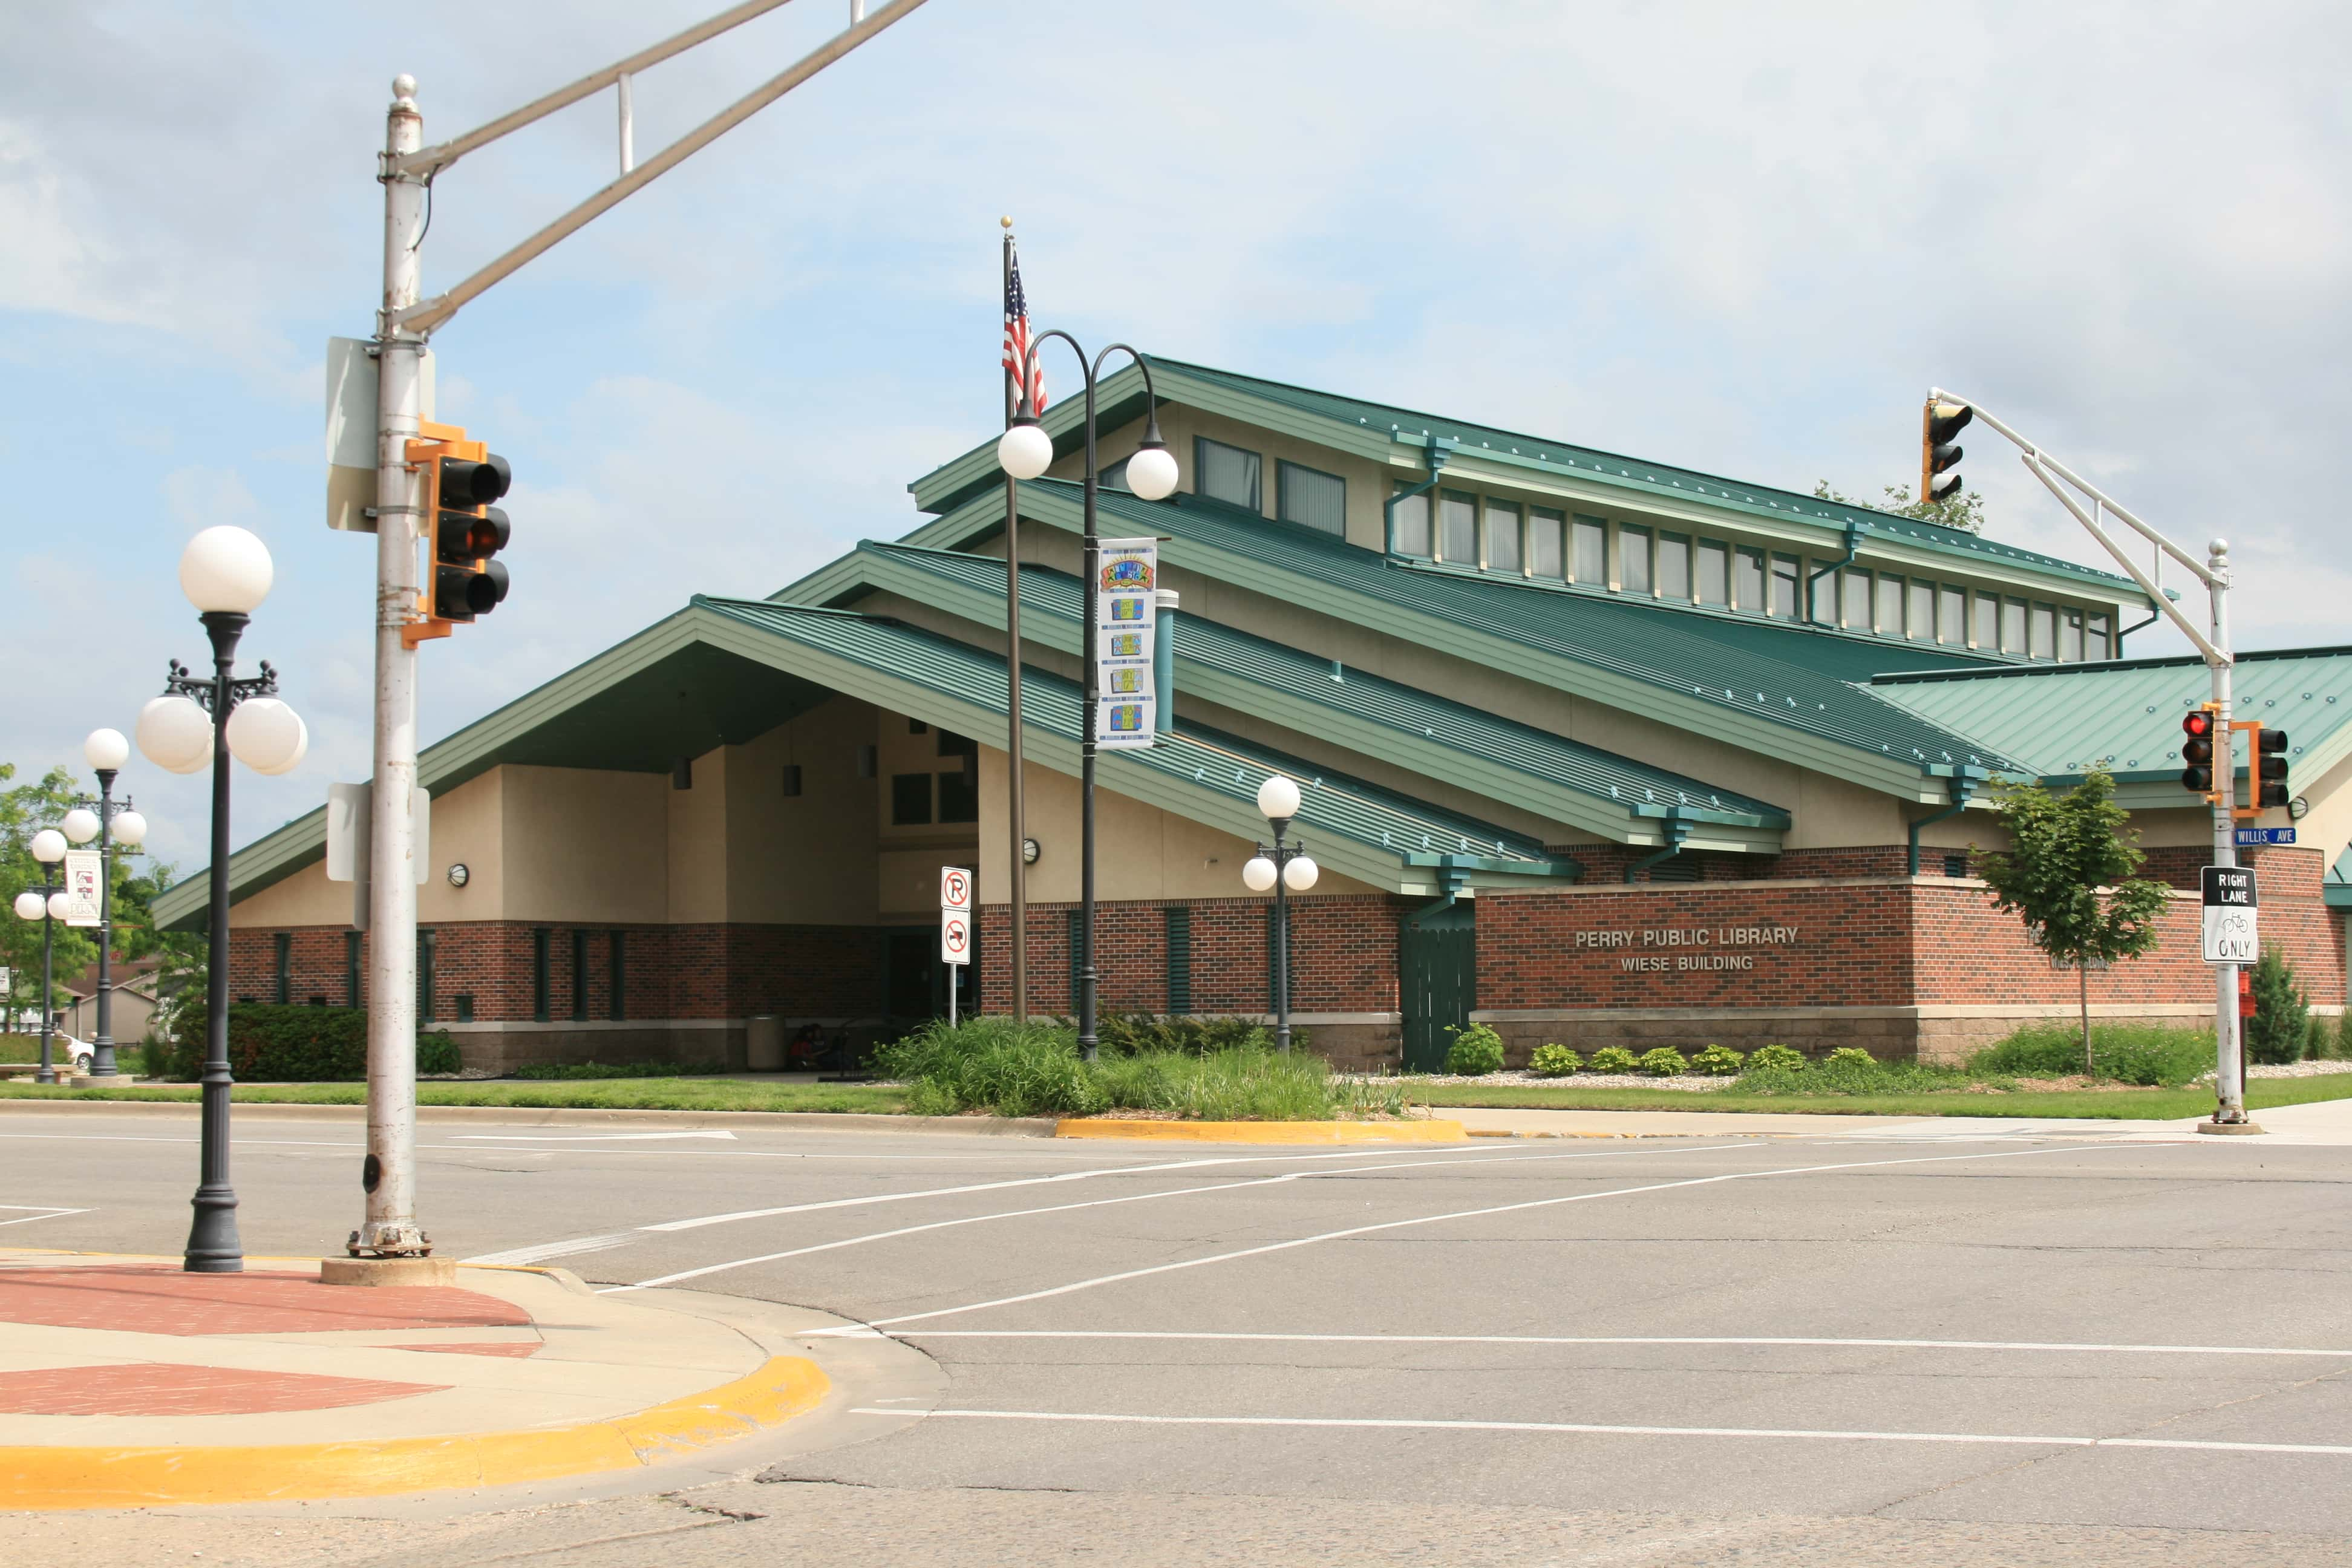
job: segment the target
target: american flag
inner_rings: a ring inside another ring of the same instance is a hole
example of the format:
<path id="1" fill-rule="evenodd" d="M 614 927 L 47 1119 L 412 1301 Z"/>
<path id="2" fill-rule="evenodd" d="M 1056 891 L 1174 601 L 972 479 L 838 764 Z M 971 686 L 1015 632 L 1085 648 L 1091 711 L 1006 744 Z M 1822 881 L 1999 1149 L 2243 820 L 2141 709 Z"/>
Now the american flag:
<path id="1" fill-rule="evenodd" d="M 1026 303 L 1018 263 L 1017 248 L 1008 237 L 1008 273 L 1003 310 L 1004 315 L 1003 367 L 1018 381 L 1030 349 L 1030 330 Z M 1032 414 L 1042 414 L 1046 405 L 1044 377 L 1041 365 L 1030 371 L 1029 398 Z"/>

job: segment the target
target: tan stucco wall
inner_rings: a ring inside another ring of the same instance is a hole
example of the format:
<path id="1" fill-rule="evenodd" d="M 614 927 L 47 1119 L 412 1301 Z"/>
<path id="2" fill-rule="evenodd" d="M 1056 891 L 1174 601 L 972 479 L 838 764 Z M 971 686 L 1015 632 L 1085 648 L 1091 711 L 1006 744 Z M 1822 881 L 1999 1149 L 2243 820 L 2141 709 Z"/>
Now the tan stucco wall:
<path id="1" fill-rule="evenodd" d="M 510 918 L 506 912 L 513 893 L 509 881 L 514 837 L 500 831 L 509 796 L 504 770 L 494 770 L 432 800 L 426 879 L 418 890 L 418 919 L 422 923 Z M 349 926 L 353 910 L 353 885 L 327 880 L 323 859 L 232 906 L 233 927 Z M 466 888 L 452 888 L 446 878 L 447 868 L 462 861 L 469 870 Z"/>
<path id="2" fill-rule="evenodd" d="M 505 781 L 506 896 L 502 909 L 480 902 L 436 916 L 420 908 L 420 920 L 515 920 L 599 923 L 659 923 L 669 917 L 669 837 L 671 782 L 667 774 L 511 765 L 484 776 Z M 711 769 L 707 763 L 698 763 L 694 795 Z M 437 802 L 434 842 L 436 858 L 443 858 Z"/>
<path id="3" fill-rule="evenodd" d="M 740 922 L 871 924 L 877 917 L 873 867 L 878 837 L 872 805 L 877 783 L 856 777 L 856 747 L 876 742 L 878 713 L 869 705 L 839 696 L 742 745 L 725 749 L 730 812 L 727 828 L 727 918 Z M 788 800 L 782 794 L 782 769 L 795 762 L 801 769 L 803 794 Z"/>

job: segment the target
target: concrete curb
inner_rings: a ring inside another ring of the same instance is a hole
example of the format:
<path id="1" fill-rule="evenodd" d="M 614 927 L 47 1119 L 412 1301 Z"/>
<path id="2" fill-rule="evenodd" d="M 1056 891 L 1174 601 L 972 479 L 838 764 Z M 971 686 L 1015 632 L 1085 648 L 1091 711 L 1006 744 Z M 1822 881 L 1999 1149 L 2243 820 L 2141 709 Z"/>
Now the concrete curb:
<path id="1" fill-rule="evenodd" d="M 1283 1144 L 1322 1144 L 1461 1142 L 1467 1136 L 1461 1122 L 1433 1120 L 1395 1122 L 1323 1121 L 1212 1121 L 1103 1118 L 1064 1119 L 1055 1124 L 1053 1135 L 1058 1138 Z"/>
<path id="2" fill-rule="evenodd" d="M 205 1447 L 18 1447 L 0 1448 L 0 1493 L 11 1510 L 46 1510 L 266 1502 L 381 1496 L 505 1485 L 646 1466 L 775 1426 L 816 1407 L 831 1386 L 822 1371 L 803 1357 L 775 1357 L 744 1378 L 625 1416 L 566 1427 L 352 1443 Z"/>
<path id="3" fill-rule="evenodd" d="M 418 1122 L 496 1122 L 529 1126 L 642 1123 L 680 1127 L 758 1127 L 1023 1137 L 1054 1137 L 1055 1122 L 1043 1118 L 929 1117 L 851 1112 L 671 1110 L 649 1109 L 419 1106 Z M 194 1121 L 201 1110 L 197 1100 L 65 1100 L 0 1098 L 0 1114 L 90 1114 L 120 1111 Z M 303 1104 L 234 1101 L 234 1115 L 243 1118 L 364 1121 L 365 1106 L 353 1104 Z"/>

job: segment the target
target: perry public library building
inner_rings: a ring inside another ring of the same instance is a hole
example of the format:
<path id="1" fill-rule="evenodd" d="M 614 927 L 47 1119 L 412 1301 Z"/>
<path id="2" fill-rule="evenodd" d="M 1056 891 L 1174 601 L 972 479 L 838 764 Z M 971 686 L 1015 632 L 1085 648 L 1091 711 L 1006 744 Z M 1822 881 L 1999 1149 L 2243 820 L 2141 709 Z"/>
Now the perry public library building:
<path id="1" fill-rule="evenodd" d="M 1181 477 L 1166 502 L 1105 489 L 1102 533 L 1161 537 L 1161 587 L 1174 590 L 1172 731 L 1101 760 L 1099 953 L 1106 1010 L 1262 1016 L 1270 1008 L 1270 900 L 1243 889 L 1260 781 L 1279 769 L 1303 788 L 1297 829 L 1324 876 L 1292 909 L 1295 1016 L 1335 1060 L 1423 1066 L 1443 1058 L 1445 1026 L 1489 1020 L 1520 1057 L 1536 1044 L 1861 1044 L 1884 1056 L 1946 1057 L 2075 1003 L 2075 978 L 2033 951 L 1971 874 L 1971 847 L 1997 844 L 1990 781 L 2113 773 L 2158 875 L 2179 889 L 2156 952 L 2091 976 L 2096 1015 L 2189 1020 L 2212 1006 L 2198 942 L 2197 868 L 2210 858 L 2210 813 L 2179 785 L 2179 718 L 2210 689 L 2196 659 L 2122 657 L 2152 608 L 2129 579 L 1922 521 L 1192 364 L 1155 360 L 1160 418 Z M 992 433 L 909 487 L 926 521 L 896 542 L 870 542 L 769 597 L 698 596 L 674 614 L 424 752 L 433 871 L 420 900 L 422 1009 L 480 1067 L 542 1060 L 741 1059 L 751 1019 L 871 1039 L 946 1011 L 935 892 L 941 865 L 976 867 L 981 919 L 965 1007 L 1009 1008 L 1004 486 Z M 1019 491 L 1032 1010 L 1073 1013 L 1078 883 L 1079 406 L 1049 410 L 1057 463 Z M 2264 938 L 2284 947 L 2324 1014 L 2345 1005 L 2352 813 L 2352 647 L 2245 655 L 2235 676 L 2240 714 L 2287 731 L 2298 844 L 2256 851 Z M 258 1001 L 359 1003 L 364 970 L 349 885 L 325 879 L 323 810 L 263 837 L 234 857 L 234 994 Z M 1144 392 L 1131 365 L 1105 385 L 1107 463 L 1141 439 Z M 201 919 L 201 877 L 158 904 L 163 920 Z"/>

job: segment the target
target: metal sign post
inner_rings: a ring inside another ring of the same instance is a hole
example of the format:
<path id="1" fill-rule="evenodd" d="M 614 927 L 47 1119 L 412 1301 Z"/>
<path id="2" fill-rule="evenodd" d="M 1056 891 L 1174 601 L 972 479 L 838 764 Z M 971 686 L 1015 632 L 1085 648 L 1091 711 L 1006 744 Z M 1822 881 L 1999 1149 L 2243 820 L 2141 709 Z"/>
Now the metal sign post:
<path id="1" fill-rule="evenodd" d="M 967 868 L 941 867 L 940 888 L 941 918 L 940 937 L 941 962 L 949 967 L 949 1016 L 951 1028 L 958 1024 L 958 996 L 961 977 L 958 972 L 970 964 L 972 945 L 971 935 L 972 872 Z"/>

